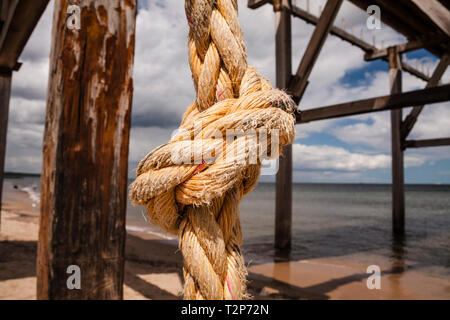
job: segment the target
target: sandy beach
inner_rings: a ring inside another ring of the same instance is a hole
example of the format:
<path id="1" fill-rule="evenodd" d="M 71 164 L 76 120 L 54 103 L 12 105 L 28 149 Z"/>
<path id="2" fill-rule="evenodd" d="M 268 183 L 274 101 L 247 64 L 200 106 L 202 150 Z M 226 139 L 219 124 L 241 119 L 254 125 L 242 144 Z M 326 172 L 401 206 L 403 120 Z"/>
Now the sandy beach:
<path id="1" fill-rule="evenodd" d="M 380 265 L 382 273 L 381 282 L 381 290 L 369 290 L 366 284 L 368 275 L 362 265 L 349 263 L 358 259 L 340 256 L 340 257 L 249 264 L 249 290 L 255 299 L 450 299 L 450 280 L 446 277 L 426 274 L 413 264 L 406 262 L 401 265 L 393 265 L 387 260 Z M 0 238 L 0 299 L 36 299 L 36 257 L 38 229 L 38 214 L 29 204 L 6 200 L 3 205 Z M 182 285 L 182 277 L 181 270 L 182 260 L 175 241 L 160 239 L 153 235 L 129 232 L 127 237 L 124 298 L 130 300 L 153 299 L 181 299 Z"/>

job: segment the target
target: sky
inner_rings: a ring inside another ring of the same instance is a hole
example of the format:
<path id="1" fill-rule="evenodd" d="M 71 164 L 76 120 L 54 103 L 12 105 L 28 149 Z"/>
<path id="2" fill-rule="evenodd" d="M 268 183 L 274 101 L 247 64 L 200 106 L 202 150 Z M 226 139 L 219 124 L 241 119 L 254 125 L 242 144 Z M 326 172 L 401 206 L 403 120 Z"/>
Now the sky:
<path id="1" fill-rule="evenodd" d="M 136 49 L 134 76 L 135 89 L 133 103 L 129 164 L 129 178 L 134 178 L 138 162 L 152 149 L 168 141 L 172 133 L 178 126 L 185 110 L 194 99 L 195 94 L 187 58 L 187 35 L 188 31 L 183 2 L 179 0 L 140 0 L 137 20 Z M 390 112 L 382 112 L 339 119 L 325 120 L 296 126 L 296 139 L 293 146 L 294 168 L 294 182 L 339 183 L 391 183 Z M 19 72 L 14 73 L 10 108 L 6 160 L 6 171 L 17 172 L 40 173 L 42 162 L 42 144 L 44 127 L 53 6 L 52 0 L 20 58 L 23 65 Z M 329 36 L 310 77 L 310 83 L 299 106 L 301 110 L 389 94 L 388 66 L 384 61 L 365 62 L 361 50 L 333 36 Z M 249 65 L 255 66 L 262 75 L 275 84 L 275 45 L 274 41 L 275 19 L 272 6 L 267 5 L 256 10 L 247 9 L 246 0 L 238 0 L 241 24 L 247 45 Z M 435 183 L 450 184 L 450 147 L 406 150 L 405 155 L 405 183 Z M 385 46 L 406 42 L 405 38 L 382 23 L 382 29 L 372 31 L 366 28 L 367 14 L 345 0 L 334 24 L 350 29 L 353 24 L 358 36 L 362 28 L 367 42 L 372 42 L 374 35 L 379 48 L 382 40 Z M 409 139 L 430 139 L 450 136 L 450 102 L 425 107 Z M 293 45 L 293 73 L 297 68 L 314 28 L 295 17 L 292 21 Z M 438 61 L 436 57 L 424 50 L 407 53 L 405 59 L 411 64 L 432 72 Z M 402 90 L 407 91 L 424 88 L 426 83 L 404 72 Z M 325 1 L 311 1 L 310 12 L 316 14 Z M 450 79 L 450 70 L 446 71 L 442 83 L 448 83 Z M 297 5 L 306 9 L 306 0 L 296 0 Z M 273 177 L 263 177 L 264 181 L 273 181 Z M 411 110 L 404 109 L 404 116 Z"/>

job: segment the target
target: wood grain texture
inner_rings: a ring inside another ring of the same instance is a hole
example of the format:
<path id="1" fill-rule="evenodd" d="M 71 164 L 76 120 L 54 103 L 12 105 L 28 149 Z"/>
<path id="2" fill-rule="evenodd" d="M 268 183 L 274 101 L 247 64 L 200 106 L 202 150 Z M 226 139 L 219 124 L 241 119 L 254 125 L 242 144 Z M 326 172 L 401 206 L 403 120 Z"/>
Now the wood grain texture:
<path id="1" fill-rule="evenodd" d="M 68 0 L 55 1 L 46 121 L 43 150 L 44 155 L 41 188 L 41 214 L 38 251 L 37 290 L 38 299 L 121 299 L 123 294 L 125 227 L 130 120 L 133 88 L 132 75 L 135 45 L 136 0 L 82 0 L 77 3 L 81 9 L 81 30 L 70 30 L 66 25 Z M 68 290 L 66 283 L 68 276 L 66 272 L 69 265 L 78 265 L 81 269 L 81 290 Z"/>

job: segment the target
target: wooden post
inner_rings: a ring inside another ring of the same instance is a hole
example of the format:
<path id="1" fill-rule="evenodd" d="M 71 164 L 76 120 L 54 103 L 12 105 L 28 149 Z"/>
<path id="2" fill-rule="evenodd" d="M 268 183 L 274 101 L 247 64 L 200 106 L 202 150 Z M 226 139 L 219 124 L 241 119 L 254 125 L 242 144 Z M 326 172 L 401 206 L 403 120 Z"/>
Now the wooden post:
<path id="1" fill-rule="evenodd" d="M 448 9 L 444 6 L 444 2 L 441 3 L 437 0 L 411 0 L 425 15 L 449 37 L 450 37 L 450 13 Z"/>
<path id="2" fill-rule="evenodd" d="M 5 71 L 0 71 L 0 228 L 1 226 L 2 190 L 3 186 L 4 169 L 6 149 L 7 138 L 7 130 L 9 110 L 9 105 L 11 89 L 12 72 L 8 70 L 3 70 Z"/>
<path id="3" fill-rule="evenodd" d="M 291 245 L 292 213 L 292 144 L 283 148 L 283 154 L 280 158 L 279 166 L 279 170 L 276 177 L 276 198 L 275 221 L 275 247 L 279 249 L 289 249 Z M 291 14 L 288 8 L 288 1 L 284 0 L 280 0 L 282 6 L 276 10 L 276 83 L 278 88 L 285 89 L 288 87 L 292 72 L 291 21 Z"/>
<path id="4" fill-rule="evenodd" d="M 417 90 L 396 94 L 348 102 L 332 105 L 314 108 L 307 108 L 304 110 L 296 112 L 296 123 L 298 124 L 321 120 L 358 115 L 368 113 L 399 109 L 409 107 L 414 107 L 413 110 L 418 106 L 422 107 L 426 104 L 430 104 L 429 108 L 435 107 L 437 103 L 450 101 L 450 84 L 449 84 Z"/>
<path id="5" fill-rule="evenodd" d="M 136 0 L 110 0 L 106 1 L 84 0 L 77 1 L 81 14 L 81 28 L 77 30 L 67 26 L 67 11 L 70 0 L 55 1 L 46 120 L 43 150 L 44 154 L 41 191 L 41 214 L 38 249 L 37 278 L 37 299 L 121 299 L 123 295 L 125 227 L 129 138 L 133 85 L 132 75 L 135 43 Z M 70 276 L 76 277 L 77 273 L 68 274 L 68 267 L 74 265 L 80 267 L 81 289 L 68 289 L 68 283 L 77 284 Z"/>
<path id="6" fill-rule="evenodd" d="M 404 145 L 405 149 L 408 148 L 418 148 L 433 147 L 446 146 L 450 146 L 450 138 L 440 138 L 436 139 L 416 140 L 409 140 L 405 141 Z"/>
<path id="7" fill-rule="evenodd" d="M 391 122 L 392 154 L 392 206 L 393 228 L 394 236 L 403 236 L 405 225 L 405 211 L 404 188 L 404 166 L 403 141 L 401 132 L 402 118 L 402 109 L 391 110 Z M 395 48 L 389 48 L 389 74 L 390 78 L 391 94 L 397 94 L 402 92 L 402 81 L 401 60 L 399 55 Z"/>

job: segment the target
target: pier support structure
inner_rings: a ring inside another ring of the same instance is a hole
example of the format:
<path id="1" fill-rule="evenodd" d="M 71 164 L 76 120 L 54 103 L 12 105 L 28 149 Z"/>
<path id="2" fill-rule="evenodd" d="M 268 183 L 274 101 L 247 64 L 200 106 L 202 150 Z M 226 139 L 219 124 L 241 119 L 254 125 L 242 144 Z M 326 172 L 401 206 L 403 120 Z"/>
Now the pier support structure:
<path id="1" fill-rule="evenodd" d="M 137 7 L 135 0 L 114 0 L 106 1 L 82 0 L 77 2 L 81 16 L 80 29 L 69 28 L 66 24 L 68 6 L 72 1 L 62 0 L 55 2 L 45 129 L 43 149 L 43 166 L 41 188 L 41 211 L 38 250 L 37 277 L 37 299 L 119 299 L 123 297 L 125 230 L 129 138 L 133 85 L 132 74 L 134 58 L 136 13 Z"/>
<path id="2" fill-rule="evenodd" d="M 279 249 L 285 249 L 290 248 L 291 244 L 292 222 L 292 165 L 293 161 L 292 156 L 292 145 L 288 145 L 283 148 L 283 153 L 279 161 L 279 169 L 276 178 L 276 194 L 275 217 L 275 246 Z M 279 7 L 274 7 L 276 18 L 276 34 L 275 38 L 276 44 L 276 84 L 278 88 L 283 89 L 288 88 L 292 72 L 291 16 L 286 0 L 279 1 Z"/>
<path id="3" fill-rule="evenodd" d="M 9 109 L 12 81 L 12 72 L 20 70 L 21 64 L 18 60 L 31 34 L 35 28 L 47 5 L 49 0 L 20 1 L 18 0 L 2 0 L 0 3 L 0 228 L 1 226 L 1 203 L 3 187 L 4 171 L 6 150 Z"/>
<path id="4" fill-rule="evenodd" d="M 9 104 L 11 91 L 12 71 L 10 70 L 0 70 L 0 229 L 1 227 L 1 219 L 2 197 L 3 183 L 5 160 L 6 151 L 7 133 L 9 111 Z"/>
<path id="5" fill-rule="evenodd" d="M 404 186 L 404 166 L 403 141 L 401 133 L 402 117 L 402 109 L 398 109 L 396 110 L 391 110 L 391 138 L 392 160 L 392 210 L 393 230 L 394 236 L 401 236 L 404 234 L 405 220 L 405 209 Z M 400 56 L 397 52 L 394 47 L 390 47 L 388 55 L 390 86 L 391 90 L 390 91 L 391 94 L 398 94 L 402 92 L 402 73 Z"/>
<path id="6" fill-rule="evenodd" d="M 276 83 L 278 88 L 285 89 L 292 95 L 296 103 L 299 103 L 306 89 L 310 75 L 321 51 L 343 1 L 344 0 L 328 0 L 322 13 L 317 23 L 317 26 L 312 35 L 295 75 L 292 75 L 292 48 L 291 21 L 292 9 L 291 2 L 287 0 L 274 0 L 273 5 L 276 16 Z M 292 185 L 293 181 L 292 174 L 293 165 L 292 156 L 292 144 L 283 149 L 283 154 L 280 158 L 280 163 L 276 181 L 275 235 L 275 247 L 279 249 L 289 249 L 291 245 L 292 219 Z"/>
<path id="7" fill-rule="evenodd" d="M 299 104 L 308 84 L 308 79 L 328 35 L 331 34 L 364 51 L 364 60 L 369 61 L 379 59 L 388 61 L 390 69 L 391 95 L 296 111 L 296 124 L 361 114 L 391 110 L 392 152 L 392 202 L 393 232 L 395 236 L 403 236 L 405 226 L 405 210 L 403 153 L 408 148 L 436 147 L 450 145 L 450 137 L 421 140 L 406 140 L 425 105 L 438 103 L 450 100 L 450 85 L 439 85 L 439 81 L 447 68 L 450 60 L 447 45 L 450 35 L 447 28 L 450 15 L 450 11 L 436 1 L 428 2 L 417 0 L 399 0 L 394 3 L 383 1 L 375 1 L 382 9 L 381 21 L 407 37 L 409 41 L 386 48 L 378 48 L 375 42 L 369 43 L 364 39 L 362 29 L 360 37 L 355 36 L 353 25 L 350 32 L 346 30 L 344 22 L 340 27 L 332 25 L 343 0 L 327 0 L 325 7 L 317 15 L 311 12 L 308 1 L 305 10 L 291 1 L 279 0 L 248 0 L 248 8 L 255 9 L 271 3 L 277 16 L 276 47 L 277 86 L 288 91 Z M 275 222 L 275 248 L 284 249 L 290 248 L 291 238 L 292 210 L 292 148 L 288 146 L 280 160 L 280 169 L 277 176 Z M 296 73 L 291 76 L 291 15 L 316 26 Z M 426 49 L 441 58 L 431 77 L 423 69 L 416 68 L 401 60 L 398 55 L 420 49 Z M 402 93 L 401 86 L 402 70 L 428 83 L 425 89 Z M 365 12 L 369 4 L 364 0 L 349 0 Z M 414 107 L 403 121 L 401 108 Z M 405 15 L 406 9 L 411 15 Z"/>

